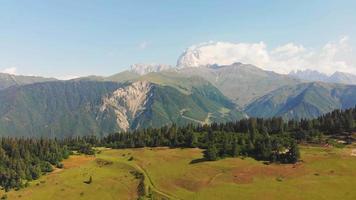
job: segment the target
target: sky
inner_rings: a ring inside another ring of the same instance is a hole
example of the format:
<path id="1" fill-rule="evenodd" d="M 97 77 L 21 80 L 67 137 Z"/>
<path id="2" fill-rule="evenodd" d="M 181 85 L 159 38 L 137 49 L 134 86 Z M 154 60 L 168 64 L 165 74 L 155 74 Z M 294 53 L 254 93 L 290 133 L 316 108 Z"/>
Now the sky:
<path id="1" fill-rule="evenodd" d="M 149 0 L 136 1 L 84 0 L 0 0 L 0 72 L 28 75 L 36 75 L 66 79 L 78 76 L 95 75 L 111 75 L 129 68 L 132 63 L 162 63 L 176 65 L 178 58 L 184 50 L 193 45 L 205 44 L 210 41 L 221 42 L 219 47 L 207 52 L 219 54 L 222 63 L 227 56 L 254 64 L 265 65 L 260 67 L 283 73 L 297 69 L 316 69 L 329 74 L 337 70 L 356 73 L 355 51 L 356 47 L 356 1 L 314 0 L 286 1 L 282 0 L 261 1 L 253 0 L 246 1 L 230 0 Z M 230 53 L 239 53 L 248 51 L 248 57 Z M 258 56 L 254 56 L 255 51 Z"/>

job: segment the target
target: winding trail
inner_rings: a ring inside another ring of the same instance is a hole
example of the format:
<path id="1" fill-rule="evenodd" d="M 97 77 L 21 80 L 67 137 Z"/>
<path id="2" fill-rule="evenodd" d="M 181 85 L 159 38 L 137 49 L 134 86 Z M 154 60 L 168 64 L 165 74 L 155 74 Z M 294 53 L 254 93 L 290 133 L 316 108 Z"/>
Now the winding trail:
<path id="1" fill-rule="evenodd" d="M 215 179 L 224 174 L 225 173 L 221 172 L 216 174 L 208 180 L 208 185 L 210 185 Z"/>
<path id="2" fill-rule="evenodd" d="M 210 120 L 212 113 L 208 113 L 208 114 L 206 118 L 207 119 L 203 119 L 205 120 L 203 121 L 189 117 L 184 115 L 185 112 L 189 110 L 187 109 L 182 109 L 181 111 L 180 109 L 180 113 L 181 117 L 194 122 L 201 124 L 202 125 L 211 123 L 210 122 Z"/>
<path id="3" fill-rule="evenodd" d="M 145 182 L 146 182 L 147 186 L 150 186 L 154 191 L 155 192 L 164 197 L 168 199 L 175 200 L 181 200 L 181 199 L 177 197 L 167 193 L 163 191 L 156 187 L 151 178 L 146 170 L 137 164 L 132 164 L 134 165 L 130 165 L 140 172 L 144 174 L 145 178 Z M 146 180 L 148 180 L 149 184 L 148 182 L 148 185 Z"/>
<path id="4" fill-rule="evenodd" d="M 143 174 L 145 178 L 144 181 L 145 186 L 146 194 L 148 194 L 148 188 L 149 188 L 155 193 L 164 198 L 168 200 L 183 200 L 173 195 L 163 191 L 156 186 L 151 178 L 145 168 L 142 167 L 134 161 L 130 161 L 119 159 L 118 160 L 119 162 L 127 165 L 139 172 Z"/>

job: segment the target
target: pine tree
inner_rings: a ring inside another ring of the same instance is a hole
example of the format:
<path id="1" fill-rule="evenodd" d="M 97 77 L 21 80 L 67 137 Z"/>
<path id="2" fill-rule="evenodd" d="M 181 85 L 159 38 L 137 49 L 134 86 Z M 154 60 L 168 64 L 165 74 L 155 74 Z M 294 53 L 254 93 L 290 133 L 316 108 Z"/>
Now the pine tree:
<path id="1" fill-rule="evenodd" d="M 300 153 L 299 148 L 296 142 L 293 141 L 289 150 L 287 154 L 287 159 L 289 163 L 295 163 L 299 160 L 300 156 Z"/>
<path id="2" fill-rule="evenodd" d="M 232 154 L 231 152 L 232 157 L 237 157 L 239 155 L 240 151 L 238 144 L 235 138 L 232 148 Z"/>
<path id="3" fill-rule="evenodd" d="M 196 135 L 195 133 L 194 135 L 194 133 L 190 131 L 188 134 L 188 146 L 193 148 L 197 147 L 198 143 L 198 139 Z"/>
<path id="4" fill-rule="evenodd" d="M 215 145 L 216 144 L 210 143 L 212 144 L 209 144 L 207 149 L 204 154 L 204 156 L 207 160 L 212 161 L 214 161 L 218 159 L 218 151 Z"/>

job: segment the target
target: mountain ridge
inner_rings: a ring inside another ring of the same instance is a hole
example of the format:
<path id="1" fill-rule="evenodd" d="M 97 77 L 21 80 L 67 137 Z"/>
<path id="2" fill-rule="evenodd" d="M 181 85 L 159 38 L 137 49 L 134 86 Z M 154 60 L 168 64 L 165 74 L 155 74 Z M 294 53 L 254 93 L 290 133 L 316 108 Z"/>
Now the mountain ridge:
<path id="1" fill-rule="evenodd" d="M 52 78 L 46 78 L 38 76 L 30 76 L 16 75 L 4 73 L 0 73 L 0 90 L 8 88 L 12 86 L 18 86 L 23 85 L 40 82 L 54 81 L 58 79 Z"/>

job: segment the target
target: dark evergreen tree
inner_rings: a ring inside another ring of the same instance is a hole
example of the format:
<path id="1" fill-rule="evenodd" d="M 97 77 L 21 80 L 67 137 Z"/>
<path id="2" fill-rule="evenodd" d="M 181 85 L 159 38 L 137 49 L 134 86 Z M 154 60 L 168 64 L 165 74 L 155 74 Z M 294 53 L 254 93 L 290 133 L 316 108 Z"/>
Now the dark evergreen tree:
<path id="1" fill-rule="evenodd" d="M 218 159 L 218 151 L 215 145 L 216 144 L 210 143 L 212 144 L 209 144 L 207 149 L 204 153 L 204 157 L 208 160 L 210 161 L 214 161 Z"/>
<path id="2" fill-rule="evenodd" d="M 239 145 L 238 144 L 236 140 L 236 138 L 233 143 L 231 156 L 233 157 L 237 157 L 239 155 L 240 151 Z"/>

